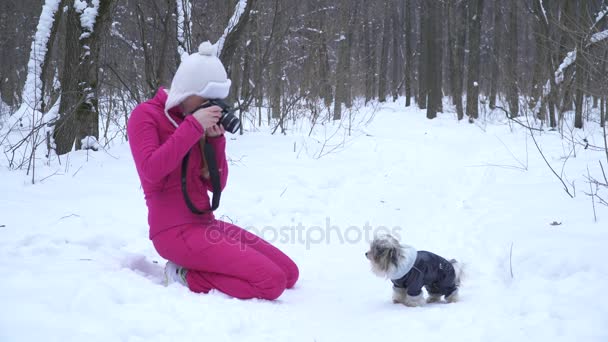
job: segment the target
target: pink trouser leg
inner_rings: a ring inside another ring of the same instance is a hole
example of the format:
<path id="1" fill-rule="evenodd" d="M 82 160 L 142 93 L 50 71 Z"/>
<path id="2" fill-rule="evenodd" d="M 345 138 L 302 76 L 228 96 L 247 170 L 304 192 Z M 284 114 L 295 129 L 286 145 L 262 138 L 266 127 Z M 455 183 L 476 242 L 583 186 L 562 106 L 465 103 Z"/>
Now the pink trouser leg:
<path id="1" fill-rule="evenodd" d="M 263 239 L 235 225 L 221 221 L 218 221 L 223 227 L 224 232 L 230 237 L 240 241 L 244 244 L 250 246 L 267 257 L 280 267 L 285 272 L 287 283 L 286 287 L 289 289 L 293 287 L 298 279 L 299 275 L 299 270 L 296 264 L 285 254 L 277 248 Z"/>
<path id="2" fill-rule="evenodd" d="M 289 258 L 273 246 L 236 226 L 219 221 L 209 226 L 189 225 L 173 228 L 158 234 L 153 240 L 155 247 L 161 256 L 187 269 L 187 282 L 190 289 L 195 292 L 208 292 L 214 288 L 234 297 L 243 299 L 260 298 L 272 300 L 278 298 L 288 285 L 293 285 L 297 279 L 297 268 Z"/>

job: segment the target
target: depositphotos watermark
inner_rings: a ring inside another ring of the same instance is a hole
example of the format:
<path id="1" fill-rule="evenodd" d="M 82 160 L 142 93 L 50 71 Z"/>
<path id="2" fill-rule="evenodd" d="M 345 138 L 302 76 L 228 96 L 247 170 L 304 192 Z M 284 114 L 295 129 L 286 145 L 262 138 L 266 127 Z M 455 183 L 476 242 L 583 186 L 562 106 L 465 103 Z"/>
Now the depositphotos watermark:
<path id="1" fill-rule="evenodd" d="M 278 227 L 272 226 L 265 226 L 262 228 L 251 226 L 243 227 L 246 231 L 255 235 L 253 236 L 246 234 L 242 235 L 240 230 L 233 230 L 231 234 L 228 230 L 224 234 L 214 229 L 208 230 L 207 239 L 210 243 L 228 242 L 248 244 L 254 242 L 259 237 L 272 244 L 276 243 L 285 244 L 303 244 L 308 251 L 314 245 L 327 244 L 356 244 L 362 242 L 370 243 L 376 235 L 390 234 L 399 240 L 400 236 L 401 227 L 397 226 L 391 228 L 384 226 L 379 226 L 373 227 L 367 221 L 363 226 L 351 225 L 343 228 L 337 225 L 332 225 L 329 217 L 326 217 L 324 227 L 320 226 L 305 226 L 301 222 L 296 225 L 291 225 Z M 231 238 L 225 239 L 226 235 Z"/>

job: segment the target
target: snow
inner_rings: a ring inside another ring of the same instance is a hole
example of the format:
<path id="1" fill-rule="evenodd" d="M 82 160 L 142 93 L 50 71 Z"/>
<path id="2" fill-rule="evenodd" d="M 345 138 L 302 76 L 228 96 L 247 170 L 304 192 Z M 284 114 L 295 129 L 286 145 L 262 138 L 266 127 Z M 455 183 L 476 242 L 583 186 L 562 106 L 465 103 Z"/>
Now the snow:
<path id="1" fill-rule="evenodd" d="M 223 33 L 216 43 L 218 56 L 221 54 L 225 40 L 227 36 L 234 28 L 237 24 L 247 5 L 247 0 L 239 0 L 235 6 L 235 10 L 231 18 L 229 19 L 228 24 Z"/>
<path id="2" fill-rule="evenodd" d="M 577 55 L 577 51 L 575 50 L 573 51 L 568 52 L 566 56 L 558 68 L 555 73 L 555 79 L 556 85 L 560 85 L 564 78 L 564 73 L 566 69 L 576 61 Z"/>
<path id="3" fill-rule="evenodd" d="M 234 300 L 216 292 L 205 295 L 194 294 L 176 283 L 166 288 L 161 285 L 163 261 L 149 241 L 143 195 L 127 143 L 117 144 L 106 152 L 77 151 L 62 159 L 61 165 L 38 167 L 35 186 L 29 183 L 30 176 L 0 169 L 1 195 L 0 200 L 0 341 L 364 341 L 412 339 L 418 341 L 608 341 L 608 300 L 604 293 L 608 286 L 607 207 L 597 207 L 599 223 L 594 224 L 590 199 L 580 191 L 570 200 L 542 160 L 524 130 L 505 121 L 488 122 L 484 127 L 456 121 L 452 113 L 428 121 L 423 111 L 404 108 L 402 98 L 398 103 L 381 104 L 369 125 L 355 124 L 364 120 L 355 116 L 352 136 L 345 138 L 340 134 L 323 144 L 338 129 L 336 125 L 318 125 L 310 138 L 306 126 L 283 135 L 270 136 L 268 127 L 242 136 L 229 135 L 230 176 L 217 216 L 253 230 L 275 243 L 298 263 L 302 275 L 295 289 L 286 291 L 276 302 Z M 372 274 L 364 254 L 371 234 L 386 229 L 396 232 L 404 243 L 466 263 L 460 303 L 409 308 L 391 303 L 391 283 Z M 580 147 L 565 165 L 563 172 L 580 189 L 589 188 L 583 180 L 588 165 L 592 175 L 598 175 L 598 160 L 605 160 L 603 153 Z M 559 170 L 570 148 L 557 131 L 535 134 L 550 163 Z M 573 131 L 601 147 L 601 131 L 590 123 L 584 131 Z M 335 150 L 321 158 L 316 157 L 329 149 Z"/>
<path id="4" fill-rule="evenodd" d="M 547 23 L 549 22 L 548 19 L 546 11 L 544 7 L 544 5 L 543 0 L 538 0 L 540 5 L 541 10 L 543 14 L 544 21 Z"/>
<path id="5" fill-rule="evenodd" d="M 82 148 L 82 149 L 86 150 L 87 149 L 98 150 L 100 147 L 100 145 L 97 140 L 96 137 L 92 136 L 87 136 L 81 140 Z"/>
<path id="6" fill-rule="evenodd" d="M 598 24 L 598 22 L 602 20 L 608 13 L 608 6 L 606 6 L 601 10 L 597 12 L 595 20 L 593 27 Z"/>
<path id="7" fill-rule="evenodd" d="M 590 39 L 590 43 L 596 43 L 603 40 L 608 38 L 608 30 L 604 30 L 604 31 L 593 34 L 591 38 Z"/>
<path id="8" fill-rule="evenodd" d="M 75 0 L 74 5 L 77 13 L 80 13 L 80 19 L 82 28 L 84 32 L 81 34 L 80 39 L 85 39 L 89 37 L 93 31 L 95 22 L 98 14 L 99 4 L 99 0 L 92 0 L 91 5 L 93 7 L 89 7 L 87 0 Z"/>

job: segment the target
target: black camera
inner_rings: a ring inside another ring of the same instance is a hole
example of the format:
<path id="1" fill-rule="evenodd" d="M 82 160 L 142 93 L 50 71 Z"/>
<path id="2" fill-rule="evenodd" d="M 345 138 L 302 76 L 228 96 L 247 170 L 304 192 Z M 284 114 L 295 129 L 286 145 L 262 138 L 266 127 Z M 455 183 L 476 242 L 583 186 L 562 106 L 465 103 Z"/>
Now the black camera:
<path id="1" fill-rule="evenodd" d="M 219 120 L 218 124 L 221 124 L 225 130 L 233 134 L 234 134 L 241 128 L 241 123 L 239 119 L 233 114 L 235 110 L 223 101 L 219 99 L 211 99 L 204 104 L 194 110 L 193 112 L 201 108 L 205 108 L 210 107 L 215 105 L 219 106 L 222 110 L 222 114 Z"/>

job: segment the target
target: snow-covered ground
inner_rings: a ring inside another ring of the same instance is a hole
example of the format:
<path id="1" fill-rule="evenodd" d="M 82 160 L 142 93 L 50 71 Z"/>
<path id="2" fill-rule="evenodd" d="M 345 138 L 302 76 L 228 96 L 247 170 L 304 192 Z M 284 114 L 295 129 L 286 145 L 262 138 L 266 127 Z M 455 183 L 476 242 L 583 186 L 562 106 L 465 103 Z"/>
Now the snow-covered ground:
<path id="1" fill-rule="evenodd" d="M 59 166 L 39 167 L 35 186 L 25 174 L 0 170 L 0 341 L 383 341 L 608 341 L 608 208 L 597 206 L 598 223 L 593 223 L 593 210 L 584 178 L 588 167 L 592 175 L 600 176 L 598 160 L 605 160 L 603 153 L 580 147 L 565 165 L 564 174 L 576 187 L 576 199 L 570 199 L 539 155 L 526 131 L 500 122 L 483 126 L 457 122 L 450 113 L 430 122 L 416 109 L 403 110 L 401 103 L 382 105 L 370 125 L 358 127 L 343 147 L 318 159 L 313 157 L 323 145 L 305 134 L 271 135 L 266 131 L 230 137 L 227 153 L 232 160 L 229 179 L 217 216 L 259 233 L 288 253 L 300 265 L 301 277 L 295 289 L 286 291 L 277 301 L 235 300 L 218 293 L 197 295 L 176 284 L 166 288 L 161 285 L 163 262 L 148 239 L 145 203 L 127 143 L 97 153 L 75 152 Z M 374 277 L 364 256 L 371 234 L 383 230 L 394 231 L 403 242 L 466 263 L 460 303 L 411 308 L 392 304 L 390 281 Z M 559 174 L 569 146 L 556 132 L 546 132 L 537 138 L 549 161 Z M 602 146 L 600 129 L 591 126 L 583 134 L 592 145 Z"/>

